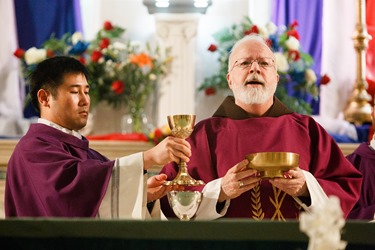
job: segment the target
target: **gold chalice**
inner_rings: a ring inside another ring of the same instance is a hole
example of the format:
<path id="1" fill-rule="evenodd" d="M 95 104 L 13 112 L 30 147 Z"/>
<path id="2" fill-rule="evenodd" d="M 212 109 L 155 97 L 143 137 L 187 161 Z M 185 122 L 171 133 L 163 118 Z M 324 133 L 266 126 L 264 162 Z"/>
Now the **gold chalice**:
<path id="1" fill-rule="evenodd" d="M 184 139 L 188 138 L 193 131 L 195 123 L 196 115 L 189 115 L 183 114 L 181 115 L 173 115 L 167 116 L 169 126 L 171 130 L 172 135 L 176 137 Z M 204 185 L 205 183 L 201 180 L 196 180 L 190 176 L 187 170 L 187 164 L 181 160 L 179 164 L 179 171 L 177 175 L 174 180 L 165 182 L 164 185 L 176 185 L 195 186 Z"/>

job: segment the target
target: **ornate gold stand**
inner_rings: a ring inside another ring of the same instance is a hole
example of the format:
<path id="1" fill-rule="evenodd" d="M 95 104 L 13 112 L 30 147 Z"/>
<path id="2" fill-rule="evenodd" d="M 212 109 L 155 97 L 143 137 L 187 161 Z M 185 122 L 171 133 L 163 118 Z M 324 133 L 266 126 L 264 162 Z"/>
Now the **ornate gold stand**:
<path id="1" fill-rule="evenodd" d="M 368 103 L 371 99 L 370 95 L 368 94 L 366 90 L 368 86 L 366 79 L 366 68 L 365 53 L 368 46 L 368 42 L 371 38 L 367 31 L 365 20 L 365 12 L 366 8 L 365 6 L 366 0 L 356 0 L 356 15 L 357 19 L 356 28 L 353 39 L 354 41 L 354 47 L 356 51 L 357 55 L 357 74 L 356 81 L 352 95 L 349 100 L 348 104 L 344 112 L 345 121 L 346 120 L 357 125 L 360 125 L 366 123 L 371 123 L 371 105 Z"/>

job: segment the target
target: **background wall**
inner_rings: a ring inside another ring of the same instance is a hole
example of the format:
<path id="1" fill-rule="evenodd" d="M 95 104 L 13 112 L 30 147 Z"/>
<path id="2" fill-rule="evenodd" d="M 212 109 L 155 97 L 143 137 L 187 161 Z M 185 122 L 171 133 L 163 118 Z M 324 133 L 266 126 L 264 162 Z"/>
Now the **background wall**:
<path id="1" fill-rule="evenodd" d="M 195 75 L 194 79 L 196 89 L 201 84 L 204 78 L 209 76 L 218 70 L 217 58 L 215 54 L 209 52 L 207 49 L 210 44 L 215 42 L 212 36 L 215 32 L 234 23 L 240 22 L 244 16 L 251 15 L 252 20 L 256 23 L 265 23 L 269 20 L 271 12 L 270 0 L 259 1 L 251 0 L 214 0 L 212 5 L 208 8 L 206 14 L 200 14 L 198 23 L 197 32 L 195 39 Z M 155 15 L 148 14 L 147 8 L 143 5 L 142 0 L 81 0 L 84 35 L 88 39 L 95 37 L 95 33 L 101 26 L 104 20 L 108 20 L 126 28 L 126 36 L 136 40 L 145 41 L 156 40 Z M 195 108 L 195 112 L 198 120 L 211 116 L 226 95 L 228 93 L 220 92 L 214 96 L 205 96 L 203 92 L 199 92 L 194 96 Z M 159 125 L 165 123 L 164 121 L 156 121 Z"/>

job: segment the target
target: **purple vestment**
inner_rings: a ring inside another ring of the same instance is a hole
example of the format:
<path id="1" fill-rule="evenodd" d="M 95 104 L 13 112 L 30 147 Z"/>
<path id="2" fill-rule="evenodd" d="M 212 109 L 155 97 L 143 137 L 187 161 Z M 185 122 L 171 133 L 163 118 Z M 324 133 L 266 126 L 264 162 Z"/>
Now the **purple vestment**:
<path id="1" fill-rule="evenodd" d="M 375 212 L 375 187 L 374 183 L 375 179 L 375 151 L 371 148 L 370 148 L 368 143 L 365 142 L 360 144 L 358 148 L 351 154 L 347 156 L 347 159 L 362 173 L 363 177 L 362 187 L 360 199 L 349 214 L 348 219 L 352 219 L 373 220 Z"/>
<path id="2" fill-rule="evenodd" d="M 43 124 L 32 124 L 27 133 L 18 143 L 9 161 L 7 170 L 5 194 L 5 212 L 7 217 L 36 217 L 40 216 L 47 217 L 95 217 L 105 193 L 111 175 L 114 162 L 109 160 L 97 152 L 89 148 L 89 143 L 85 138 L 80 139 L 51 127 Z"/>
<path id="3" fill-rule="evenodd" d="M 335 195 L 340 198 L 343 211 L 346 216 L 358 200 L 361 183 L 361 175 L 344 156 L 338 146 L 327 132 L 309 116 L 298 114 L 290 111 L 279 101 L 275 98 L 274 104 L 264 117 L 252 117 L 234 103 L 233 97 L 228 97 L 220 107 L 213 117 L 202 121 L 196 125 L 192 134 L 188 139 L 192 148 L 192 155 L 188 164 L 188 169 L 191 176 L 196 179 L 200 179 L 207 183 L 215 179 L 223 177 L 230 168 L 245 158 L 247 154 L 261 152 L 284 151 L 298 153 L 300 157 L 300 168 L 309 172 L 315 177 L 327 195 Z M 299 218 L 301 208 L 292 197 L 271 185 L 269 181 L 262 180 L 261 185 L 232 200 L 224 217 L 282 220 Z M 167 174 L 169 181 L 173 179 L 178 170 L 177 165 L 173 163 L 164 166 L 162 172 Z M 163 198 L 162 203 L 163 212 L 167 216 L 173 216 L 167 200 Z M 310 200 L 301 198 L 305 203 L 309 204 Z M 195 189 L 201 190 L 202 186 Z"/>

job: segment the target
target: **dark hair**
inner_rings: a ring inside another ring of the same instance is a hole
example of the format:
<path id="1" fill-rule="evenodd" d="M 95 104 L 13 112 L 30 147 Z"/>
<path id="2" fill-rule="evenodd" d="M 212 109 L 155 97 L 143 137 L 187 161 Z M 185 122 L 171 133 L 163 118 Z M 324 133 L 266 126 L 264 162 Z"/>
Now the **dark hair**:
<path id="1" fill-rule="evenodd" d="M 85 75 L 86 79 L 89 80 L 89 73 L 85 66 L 80 62 L 72 57 L 64 56 L 58 56 L 51 58 L 47 59 L 38 64 L 35 70 L 31 73 L 30 78 L 30 91 L 31 101 L 34 107 L 39 111 L 40 111 L 38 99 L 37 94 L 40 89 L 45 89 L 51 92 L 52 96 L 56 98 L 58 87 L 63 84 L 64 79 L 65 75 L 70 74 L 81 74 Z"/>

